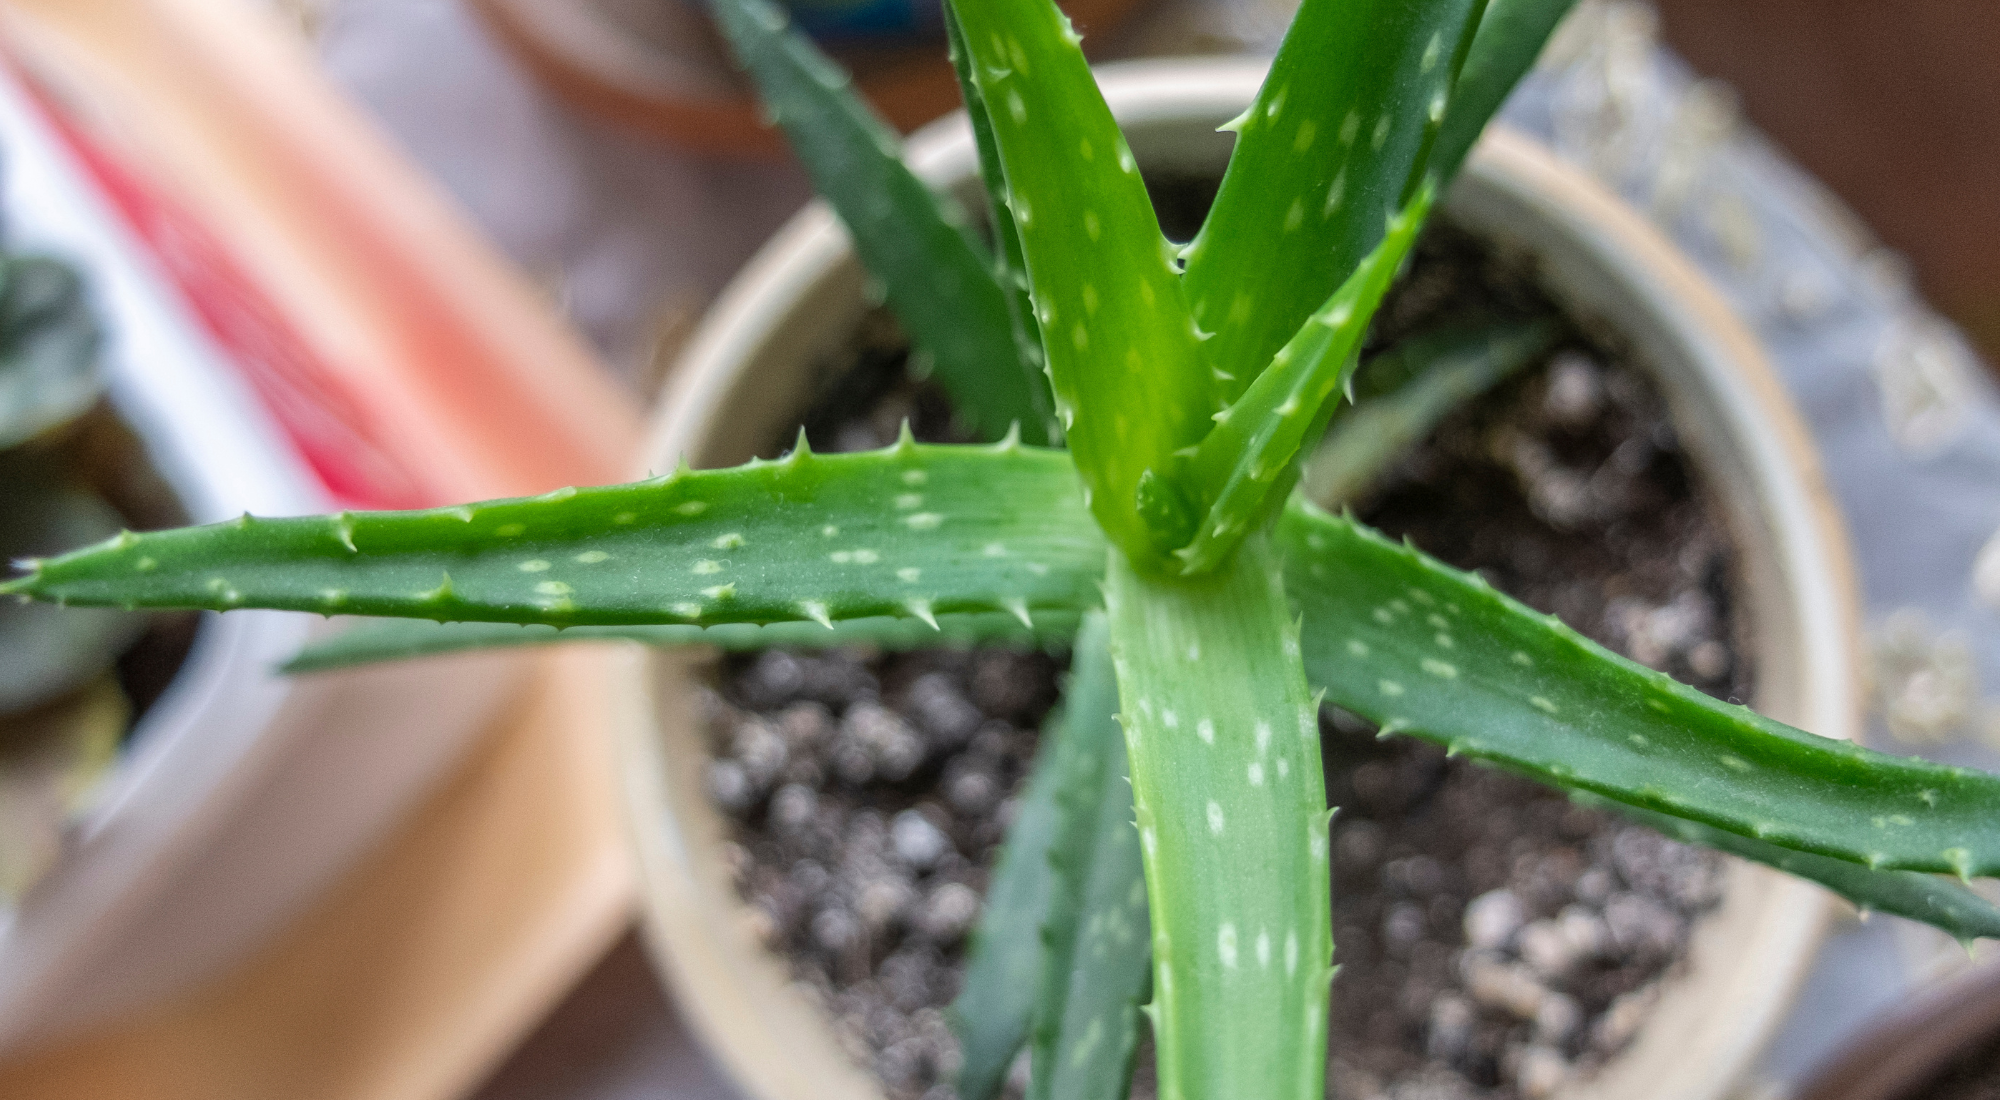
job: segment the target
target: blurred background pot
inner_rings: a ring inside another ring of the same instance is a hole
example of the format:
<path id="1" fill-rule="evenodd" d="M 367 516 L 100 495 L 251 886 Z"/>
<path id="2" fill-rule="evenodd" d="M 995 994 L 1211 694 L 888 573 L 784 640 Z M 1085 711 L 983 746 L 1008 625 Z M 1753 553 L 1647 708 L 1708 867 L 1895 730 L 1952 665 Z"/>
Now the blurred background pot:
<path id="1" fill-rule="evenodd" d="M 705 152 L 773 154 L 784 148 L 774 131 L 761 126 L 748 82 L 739 75 L 701 5 L 673 0 L 474 0 L 474 6 L 529 69 L 571 104 L 616 124 Z M 958 107 L 958 86 L 943 53 L 944 39 L 937 0 L 792 0 L 784 5 L 852 72 L 862 91 L 897 128 L 908 131 Z M 1117 25 L 1140 0 L 1068 0 L 1062 5 L 1081 31 L 1096 38 Z"/>
<path id="2" fill-rule="evenodd" d="M 1668 400 L 1687 452 L 1716 493 L 1736 543 L 1761 712 L 1829 736 L 1851 738 L 1858 728 L 1856 613 L 1842 527 L 1822 486 L 1815 454 L 1789 401 L 1752 339 L 1684 259 L 1619 201 L 1526 141 L 1500 132 L 1489 136 L 1449 198 L 1448 219 L 1499 244 L 1529 249 L 1548 292 L 1571 314 L 1598 320 L 1625 337 Z M 723 856 L 725 825 L 705 794 L 706 740 L 689 690 L 706 665 L 698 654 L 632 652 L 613 667 L 628 819 L 642 857 L 645 930 L 687 1017 L 745 1091 L 760 1100 L 874 1100 L 879 1088 L 843 1055 L 826 1019 L 792 986 L 784 963 L 760 946 Z M 735 464 L 770 446 L 810 400 L 814 368 L 847 343 L 865 309 L 864 278 L 834 217 L 816 205 L 781 232 L 725 293 L 681 360 L 647 453 L 655 467 L 681 453 L 700 466 Z M 1831 905 L 1819 889 L 1747 864 L 1731 864 L 1722 905 L 1696 928 L 1685 967 L 1667 985 L 1639 1036 L 1597 1076 L 1565 1091 L 1563 1096 L 1715 1100 L 1727 1094 L 1782 1019 L 1818 945 Z M 1135 63 L 1103 69 L 1102 85 L 1140 163 L 1154 170 L 1219 174 L 1232 140 L 1215 129 L 1251 101 L 1263 75 L 1256 61 Z M 954 119 L 913 138 L 908 157 L 925 177 L 970 196 L 977 185 L 975 154 L 962 122 Z"/>
<path id="3" fill-rule="evenodd" d="M 1975 1100 L 2000 1094 L 2000 966 L 1989 962 L 1924 992 L 1885 1021 L 1851 1041 L 1845 1052 L 1799 1092 L 1799 1100 Z M 1971 1085 L 1983 1072 L 1984 1093 Z"/>

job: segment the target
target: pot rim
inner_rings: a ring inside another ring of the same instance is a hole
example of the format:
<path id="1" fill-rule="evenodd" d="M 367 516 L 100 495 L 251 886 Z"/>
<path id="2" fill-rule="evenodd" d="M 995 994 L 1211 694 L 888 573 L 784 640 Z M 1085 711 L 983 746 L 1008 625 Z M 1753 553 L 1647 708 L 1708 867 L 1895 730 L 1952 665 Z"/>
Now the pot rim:
<path id="1" fill-rule="evenodd" d="M 1843 526 L 1807 432 L 1758 344 L 1694 267 L 1636 212 L 1526 138 L 1495 128 L 1466 165 L 1477 184 L 1453 189 L 1453 214 L 1473 206 L 1476 232 L 1505 235 L 1512 219 L 1540 219 L 1568 263 L 1616 269 L 1644 316 L 1689 364 L 1681 383 L 1653 364 L 1692 458 L 1717 487 L 1747 478 L 1746 492 L 1718 493 L 1748 575 L 1762 708 L 1829 737 L 1853 739 L 1859 728 L 1858 600 Z M 627 818 L 642 865 L 643 923 L 650 949 L 689 1021 L 748 1094 L 768 1100 L 813 1096 L 879 1100 L 880 1088 L 841 1054 L 826 1022 L 794 991 L 777 961 L 751 941 L 744 906 L 700 846 L 720 837 L 719 817 L 700 796 L 699 747 L 663 744 L 660 733 L 690 719 L 674 685 L 694 662 L 687 657 L 632 652 L 623 657 L 618 727 Z M 1833 906 L 1821 889 L 1759 867 L 1732 863 L 1724 910 L 1699 925 L 1689 970 L 1705 969 L 1707 984 L 1678 979 L 1667 989 L 1641 1037 L 1590 1080 L 1561 1092 L 1562 1100 L 1659 1095 L 1664 1080 L 1677 1100 L 1723 1096 L 1776 1030 L 1815 954 Z M 684 352 L 644 454 L 655 469 L 681 455 L 739 461 L 745 421 L 789 399 L 763 378 L 759 396 L 745 399 L 742 380 L 752 363 L 775 355 L 802 364 L 829 350 L 795 334 L 800 319 L 857 299 L 861 283 L 844 230 L 825 205 L 815 201 L 781 230 L 726 289 Z M 1256 95 L 1267 62 L 1226 60 L 1128 62 L 1099 68 L 1100 86 L 1138 152 L 1148 125 L 1230 118 Z M 915 134 L 907 156 L 919 175 L 943 186 L 977 187 L 976 153 L 961 115 Z M 1557 296 L 1574 312 L 1616 311 L 1616 302 L 1573 302 L 1575 287 L 1563 283 Z M 1732 955 L 1709 929 L 1726 919 L 1740 946 Z"/>

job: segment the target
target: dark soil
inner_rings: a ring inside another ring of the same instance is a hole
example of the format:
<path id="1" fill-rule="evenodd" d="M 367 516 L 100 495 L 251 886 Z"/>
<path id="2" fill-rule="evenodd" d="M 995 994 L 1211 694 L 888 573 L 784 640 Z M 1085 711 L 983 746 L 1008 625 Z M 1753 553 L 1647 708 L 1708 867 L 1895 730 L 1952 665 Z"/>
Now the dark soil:
<path id="1" fill-rule="evenodd" d="M 1410 739 L 1376 741 L 1366 724 L 1330 707 L 1322 715 L 1329 799 L 1342 808 L 1333 828 L 1337 962 L 1329 1091 L 1348 1100 L 1531 1100 L 1592 1069 L 1627 1042 L 1719 887 L 1721 860 L 1571 804 L 1550 789 L 1453 759 Z M 990 649 L 903 654 L 770 652 L 727 660 L 707 704 L 716 752 L 710 791 L 734 821 L 737 879 L 772 948 L 790 957 L 797 980 L 824 1000 L 855 1059 L 874 1068 L 893 1100 L 946 1100 L 957 1054 L 942 1012 L 957 990 L 957 965 L 1064 659 Z M 1659 397 L 1616 345 L 1578 339 L 1454 418 L 1386 475 L 1357 513 L 1619 650 L 1720 696 L 1745 696 L 1749 674 L 1737 657 L 1727 534 L 1682 458 Z M 879 315 L 865 325 L 847 361 L 827 365 L 827 397 L 805 424 L 815 450 L 884 446 L 907 415 L 919 439 L 959 439 L 941 392 L 903 376 L 901 336 Z M 1447 314 L 1543 311 L 1528 271 L 1447 230 L 1433 231 L 1378 325 L 1377 343 Z M 1196 209 L 1205 196 L 1168 196 Z"/>
<path id="2" fill-rule="evenodd" d="M 1919 1093 L 1913 1093 L 1907 1100 L 1990 1100 L 2000 1100 L 2000 1037 L 1987 1042 L 1983 1047 L 1964 1056 L 1928 1088 Z"/>

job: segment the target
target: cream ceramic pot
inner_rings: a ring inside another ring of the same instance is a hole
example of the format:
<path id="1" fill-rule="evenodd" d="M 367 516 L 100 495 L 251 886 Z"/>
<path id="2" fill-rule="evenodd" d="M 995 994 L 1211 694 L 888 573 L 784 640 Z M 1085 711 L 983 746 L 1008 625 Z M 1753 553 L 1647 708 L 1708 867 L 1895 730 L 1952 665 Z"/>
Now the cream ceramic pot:
<path id="1" fill-rule="evenodd" d="M 1830 737 L 1851 738 L 1858 729 L 1856 609 L 1844 535 L 1804 428 L 1756 343 L 1694 268 L 1633 211 L 1529 141 L 1502 131 L 1486 137 L 1447 199 L 1446 217 L 1495 243 L 1531 252 L 1547 291 L 1572 314 L 1622 333 L 1666 396 L 1686 450 L 1722 504 L 1739 554 L 1760 712 Z M 643 862 L 644 928 L 687 1018 L 747 1094 L 762 1100 L 879 1100 L 880 1088 L 841 1053 L 827 1020 L 790 986 L 784 963 L 760 946 L 721 855 L 725 825 L 704 794 L 705 740 L 691 708 L 690 680 L 703 674 L 703 657 L 690 653 L 629 653 L 616 672 L 627 815 Z M 650 465 L 663 469 L 683 453 L 698 467 L 736 464 L 769 447 L 803 411 L 819 370 L 849 338 L 865 309 L 862 273 L 836 220 L 818 204 L 795 218 L 732 284 L 692 343 L 675 376 L 649 450 Z M 1570 1085 L 1564 1100 L 1720 1100 L 1738 1080 L 1786 1014 L 1821 936 L 1831 905 L 1820 889 L 1746 863 L 1731 862 L 1722 904 L 1696 927 L 1686 966 L 1673 976 L 1633 1044 L 1592 1078 Z M 1219 175 L 1234 139 L 1215 130 L 1252 101 L 1263 75 L 1260 63 L 1143 62 L 1103 68 L 1099 79 L 1138 160 L 1150 169 Z M 971 194 L 977 185 L 976 153 L 960 116 L 916 135 L 908 158 L 928 180 Z"/>

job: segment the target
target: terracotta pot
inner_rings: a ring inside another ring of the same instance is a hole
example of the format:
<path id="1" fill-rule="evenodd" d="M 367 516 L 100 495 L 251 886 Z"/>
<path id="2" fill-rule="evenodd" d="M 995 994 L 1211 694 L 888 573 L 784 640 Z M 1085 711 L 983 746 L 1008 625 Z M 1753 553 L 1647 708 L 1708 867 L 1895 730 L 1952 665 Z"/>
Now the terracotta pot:
<path id="1" fill-rule="evenodd" d="M 709 153 L 773 155 L 783 151 L 782 137 L 761 122 L 748 82 L 736 71 L 720 39 L 699 4 L 661 0 L 473 0 L 473 7 L 525 65 L 570 104 L 624 127 Z M 933 24 L 927 33 L 847 39 L 828 48 L 855 76 L 862 91 L 897 129 L 908 131 L 955 109 L 960 102 L 956 80 L 943 55 L 942 32 Z M 1082 30 L 1098 35 L 1116 25 L 1139 0 L 1066 0 L 1063 6 Z"/>
<path id="2" fill-rule="evenodd" d="M 1898 1012 L 1848 1045 L 1844 1054 L 1819 1072 L 1798 1094 L 1800 1100 L 1924 1100 L 1932 1095 L 1938 1079 L 1969 1057 L 2000 1042 L 2000 965 L 1989 963 L 1920 994 Z"/>
<path id="3" fill-rule="evenodd" d="M 1485 140 L 1446 206 L 1451 220 L 1490 238 L 1533 250 L 1549 292 L 1573 314 L 1604 322 L 1628 338 L 1668 400 L 1688 453 L 1721 500 L 1741 559 L 1760 711 L 1831 737 L 1851 737 L 1858 728 L 1856 611 L 1843 534 L 1801 423 L 1756 344 L 1689 264 L 1644 222 L 1608 194 L 1522 138 L 1498 132 Z M 877 1100 L 881 1090 L 840 1053 L 827 1022 L 789 987 L 784 963 L 759 946 L 720 854 L 725 825 L 704 792 L 705 739 L 691 710 L 690 684 L 705 664 L 697 654 L 667 652 L 626 657 L 618 718 L 628 816 L 643 859 L 645 927 L 688 1018 L 748 1094 L 761 1100 Z M 686 353 L 649 448 L 655 466 L 683 452 L 699 466 L 739 463 L 777 438 L 808 401 L 812 369 L 846 341 L 864 310 L 863 276 L 832 216 L 814 206 L 779 234 L 726 292 Z M 1783 1019 L 1822 934 L 1830 903 L 1820 889 L 1748 864 L 1732 863 L 1721 907 L 1697 926 L 1684 972 L 1670 981 L 1641 1035 L 1597 1076 L 1562 1094 L 1568 1098 L 1711 1100 L 1723 1096 Z M 1100 80 L 1140 162 L 1153 168 L 1218 174 L 1233 140 L 1214 129 L 1249 104 L 1263 76 L 1256 62 L 1133 63 L 1105 68 Z M 953 119 L 915 137 L 909 158 L 926 177 L 966 192 L 976 186 L 976 156 L 963 122 Z"/>

